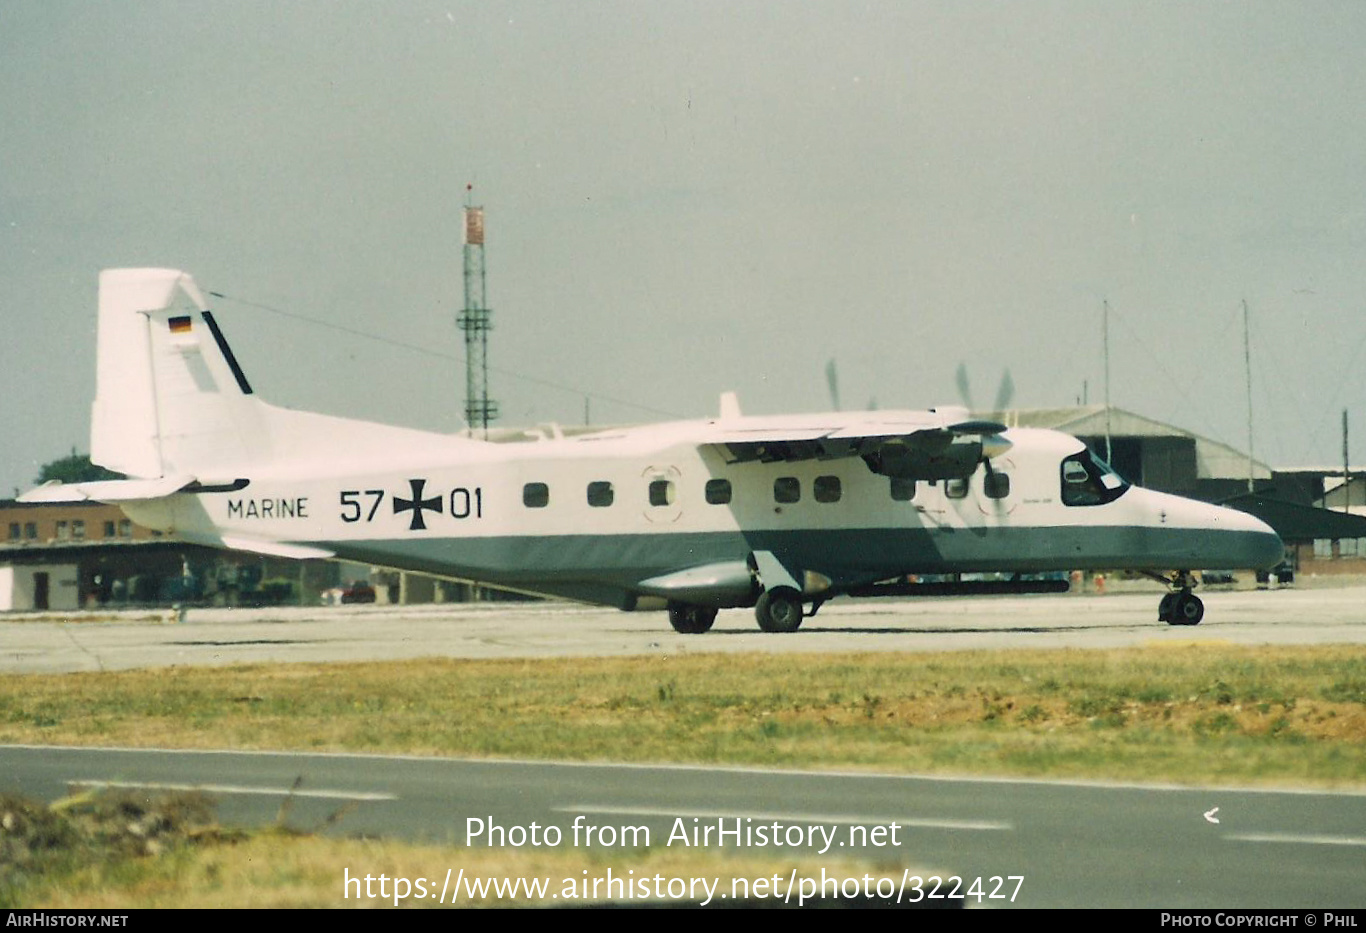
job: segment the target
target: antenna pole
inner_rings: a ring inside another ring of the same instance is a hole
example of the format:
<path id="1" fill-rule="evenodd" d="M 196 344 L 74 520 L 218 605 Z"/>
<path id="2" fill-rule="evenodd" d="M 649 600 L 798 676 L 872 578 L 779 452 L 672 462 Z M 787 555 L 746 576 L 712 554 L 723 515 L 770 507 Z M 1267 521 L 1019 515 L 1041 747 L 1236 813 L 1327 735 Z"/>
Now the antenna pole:
<path id="1" fill-rule="evenodd" d="M 491 325 L 491 313 L 485 302 L 484 233 L 483 207 L 472 206 L 472 185 L 467 185 L 467 202 L 464 211 L 464 272 L 465 308 L 457 318 L 457 325 L 465 334 L 466 366 L 466 395 L 465 408 L 466 420 L 471 436 L 478 428 L 487 440 L 489 423 L 498 416 L 498 406 L 488 398 L 487 338 Z"/>
<path id="2" fill-rule="evenodd" d="M 1110 378 L 1109 331 L 1109 312 L 1108 299 L 1103 304 L 1103 328 L 1104 362 L 1105 426 L 1106 462 L 1111 464 L 1112 458 Z"/>
<path id="3" fill-rule="evenodd" d="M 1250 336 L 1248 304 L 1244 298 L 1242 302 L 1244 323 L 1244 340 L 1247 408 L 1248 418 L 1248 493 L 1254 492 L 1255 463 L 1253 449 L 1253 424 L 1250 356 Z"/>
<path id="4" fill-rule="evenodd" d="M 1351 495 L 1350 490 L 1348 418 L 1348 410 L 1344 408 L 1342 415 L 1342 444 L 1343 466 L 1343 512 L 1350 512 Z"/>

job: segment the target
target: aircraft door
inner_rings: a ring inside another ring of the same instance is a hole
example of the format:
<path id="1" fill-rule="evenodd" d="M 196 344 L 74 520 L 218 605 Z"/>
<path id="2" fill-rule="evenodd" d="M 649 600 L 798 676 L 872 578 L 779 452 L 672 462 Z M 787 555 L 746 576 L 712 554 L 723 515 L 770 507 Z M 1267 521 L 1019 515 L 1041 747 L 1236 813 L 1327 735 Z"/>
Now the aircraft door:
<path id="1" fill-rule="evenodd" d="M 984 515 L 1002 517 L 1013 512 L 1020 501 L 1014 492 L 1013 485 L 1016 472 L 1015 462 L 1007 457 L 997 457 L 990 461 L 991 468 L 988 472 L 984 467 L 979 476 L 974 476 L 974 482 L 981 482 L 977 490 L 976 502 Z"/>

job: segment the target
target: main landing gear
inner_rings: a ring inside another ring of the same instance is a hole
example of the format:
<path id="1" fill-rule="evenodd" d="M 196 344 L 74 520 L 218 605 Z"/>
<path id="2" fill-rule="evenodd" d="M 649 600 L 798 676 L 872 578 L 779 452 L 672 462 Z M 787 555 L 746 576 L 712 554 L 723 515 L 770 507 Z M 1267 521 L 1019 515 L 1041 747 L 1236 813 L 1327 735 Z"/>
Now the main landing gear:
<path id="1" fill-rule="evenodd" d="M 674 630 L 682 634 L 701 634 L 707 632 L 712 626 L 718 613 L 718 609 L 676 602 L 669 602 L 668 607 L 668 613 L 670 622 Z"/>
<path id="2" fill-rule="evenodd" d="M 761 630 L 771 633 L 789 633 L 797 631 L 803 621 L 803 607 L 800 593 L 789 587 L 777 587 L 765 591 L 760 595 L 755 607 L 756 617 Z"/>
<path id="3" fill-rule="evenodd" d="M 777 587 L 760 594 L 755 607 L 755 613 L 761 630 L 771 633 L 789 633 L 797 631 L 806 617 L 815 615 L 825 599 L 814 599 L 810 613 L 804 611 L 803 598 L 801 592 L 789 587 Z M 718 614 L 716 608 L 671 601 L 668 605 L 668 614 L 670 622 L 675 631 L 682 634 L 701 634 L 710 630 Z"/>
<path id="4" fill-rule="evenodd" d="M 761 630 L 770 633 L 789 633 L 797 631 L 804 618 L 815 616 L 828 597 L 816 598 L 809 613 L 804 612 L 802 594 L 790 587 L 781 586 L 764 591 L 759 597 L 755 607 L 755 614 Z"/>
<path id="5" fill-rule="evenodd" d="M 1159 607 L 1159 620 L 1164 621 L 1171 625 L 1194 626 L 1199 624 L 1203 618 L 1204 612 L 1203 602 L 1191 592 L 1196 583 L 1194 576 L 1188 571 L 1176 571 L 1168 581 L 1173 591 L 1162 597 Z"/>

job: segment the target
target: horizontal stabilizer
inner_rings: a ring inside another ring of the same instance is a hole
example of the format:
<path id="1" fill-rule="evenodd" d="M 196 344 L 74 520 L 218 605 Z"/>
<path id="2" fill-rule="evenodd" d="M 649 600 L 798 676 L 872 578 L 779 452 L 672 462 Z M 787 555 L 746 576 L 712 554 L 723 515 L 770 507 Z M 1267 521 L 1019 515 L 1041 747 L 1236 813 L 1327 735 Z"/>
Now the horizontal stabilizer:
<path id="1" fill-rule="evenodd" d="M 126 480 L 113 480 L 66 484 L 54 481 L 38 487 L 18 497 L 20 503 L 51 503 L 91 501 L 113 503 L 161 498 L 175 493 L 194 480 L 190 475 L 174 475 L 150 479 Z"/>
<path id="2" fill-rule="evenodd" d="M 294 544 L 289 544 L 242 536 L 224 536 L 220 539 L 221 546 L 233 550 L 292 559 L 325 559 L 335 556 L 335 552 L 326 549 Z"/>

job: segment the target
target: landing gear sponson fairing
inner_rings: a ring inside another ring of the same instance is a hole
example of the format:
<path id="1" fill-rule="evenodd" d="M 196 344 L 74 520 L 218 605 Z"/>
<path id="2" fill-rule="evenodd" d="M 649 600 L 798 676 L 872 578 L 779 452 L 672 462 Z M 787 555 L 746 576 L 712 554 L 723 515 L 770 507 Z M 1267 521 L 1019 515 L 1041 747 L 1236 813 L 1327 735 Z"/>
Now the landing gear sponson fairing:
<path id="1" fill-rule="evenodd" d="M 1198 624 L 1204 608 L 1191 591 L 1194 568 L 1263 568 L 1282 560 L 1282 543 L 1267 525 L 1244 513 L 1130 486 L 1070 435 L 970 420 L 963 408 L 746 418 L 728 395 L 718 418 L 608 430 L 567 438 L 554 429 L 518 442 L 491 442 L 280 409 L 258 399 L 192 278 L 172 269 L 105 270 L 100 277 L 97 384 L 92 427 L 92 460 L 130 479 L 37 488 L 24 501 L 87 499 L 118 503 L 135 521 L 205 545 L 297 558 L 333 557 L 631 609 L 649 598 L 666 603 L 675 630 L 707 632 L 720 608 L 753 606 L 763 631 L 794 632 L 808 613 L 832 596 L 917 574 L 1108 569 L 1171 574 L 1159 616 L 1172 624 Z"/>

